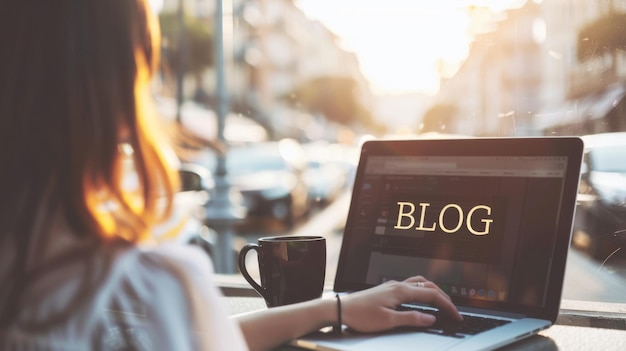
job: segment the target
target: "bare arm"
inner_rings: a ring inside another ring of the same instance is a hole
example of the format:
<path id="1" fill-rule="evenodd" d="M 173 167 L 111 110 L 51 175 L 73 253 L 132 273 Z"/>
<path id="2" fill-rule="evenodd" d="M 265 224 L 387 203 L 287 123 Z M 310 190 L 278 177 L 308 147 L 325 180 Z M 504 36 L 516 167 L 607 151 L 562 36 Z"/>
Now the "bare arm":
<path id="1" fill-rule="evenodd" d="M 336 303 L 334 299 L 318 299 L 314 300 L 292 305 L 270 308 L 266 310 L 236 316 L 242 330 L 245 339 L 251 351 L 263 350 L 267 350 L 315 330 L 336 323 L 337 316 Z"/>
<path id="2" fill-rule="evenodd" d="M 400 326 L 429 326 L 435 321 L 434 317 L 413 311 L 396 311 L 396 307 L 403 303 L 412 302 L 424 302 L 437 307 L 454 319 L 462 319 L 449 297 L 434 284 L 421 277 L 413 277 L 401 282 L 389 282 L 376 287 L 341 297 L 342 315 L 342 323 L 355 330 L 363 332 L 372 332 L 384 330 Z M 253 351 L 270 349 L 300 336 L 329 325 L 337 324 L 337 303 L 335 299 L 317 299 L 310 301 L 292 305 L 272 308 L 258 312 L 238 316 L 237 318 L 249 348 Z M 417 286 L 416 282 L 424 282 L 424 287 Z"/>

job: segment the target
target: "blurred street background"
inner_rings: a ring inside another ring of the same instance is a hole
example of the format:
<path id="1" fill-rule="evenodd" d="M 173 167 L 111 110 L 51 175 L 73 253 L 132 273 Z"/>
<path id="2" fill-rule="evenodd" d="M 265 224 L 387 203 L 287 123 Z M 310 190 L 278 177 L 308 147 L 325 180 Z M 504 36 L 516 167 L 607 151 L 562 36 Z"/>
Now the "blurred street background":
<path id="1" fill-rule="evenodd" d="M 583 136 L 586 148 L 564 294 L 565 299 L 626 303 L 626 69 L 626 0 L 442 0 L 438 2 L 346 0 L 150 0 L 162 28 L 162 66 L 152 88 L 157 112 L 166 120 L 174 123 L 201 140 L 190 154 L 179 155 L 185 189 L 179 194 L 172 226 L 184 219 L 186 227 L 176 240 L 200 246 L 212 256 L 217 272 L 243 282 L 236 266 L 237 252 L 243 245 L 269 235 L 325 235 L 328 243 L 328 285 L 333 282 L 360 144 L 370 138 L 517 136 Z M 257 265 L 253 253 L 247 260 L 252 271 Z"/>

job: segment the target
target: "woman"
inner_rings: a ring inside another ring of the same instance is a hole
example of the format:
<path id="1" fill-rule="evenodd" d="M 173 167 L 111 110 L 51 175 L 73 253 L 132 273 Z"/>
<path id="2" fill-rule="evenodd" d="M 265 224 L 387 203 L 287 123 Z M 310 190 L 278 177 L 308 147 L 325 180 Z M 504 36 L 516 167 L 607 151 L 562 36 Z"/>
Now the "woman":
<path id="1" fill-rule="evenodd" d="M 0 349 L 60 349 L 67 350 L 108 349 L 218 350 L 269 349 L 312 330 L 337 323 L 337 306 L 334 299 L 320 299 L 230 319 L 222 307 L 219 292 L 211 282 L 212 270 L 209 259 L 197 249 L 165 243 L 156 244 L 150 234 L 153 227 L 167 219 L 178 181 L 173 162 L 167 153 L 165 136 L 150 119 L 148 84 L 158 65 L 159 33 L 155 17 L 150 13 L 145 0 L 88 0 L 34 1 L 24 0 L 0 2 L 0 133 L 0 193 L 2 197 L 0 223 Z M 360 331 L 376 331 L 403 325 L 423 326 L 433 324 L 433 317 L 413 312 L 398 312 L 393 309 L 404 301 L 430 302 L 457 319 L 461 318 L 447 295 L 423 277 L 413 277 L 404 282 L 394 282 L 343 297 L 341 307 L 343 324 Z M 129 173 L 136 179 L 129 184 Z"/>

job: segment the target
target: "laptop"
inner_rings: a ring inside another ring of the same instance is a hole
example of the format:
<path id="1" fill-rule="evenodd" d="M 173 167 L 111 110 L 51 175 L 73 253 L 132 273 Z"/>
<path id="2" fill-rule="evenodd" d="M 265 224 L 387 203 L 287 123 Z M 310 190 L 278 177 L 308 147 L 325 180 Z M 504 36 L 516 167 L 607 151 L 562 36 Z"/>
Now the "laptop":
<path id="1" fill-rule="evenodd" d="M 377 285 L 389 280 L 401 280 L 416 275 L 422 275 L 438 284 L 452 299 L 466 321 L 484 321 L 487 327 L 443 325 L 443 317 L 430 328 L 401 328 L 376 334 L 360 333 L 346 329 L 341 333 L 320 331 L 292 341 L 293 346 L 315 350 L 484 350 L 498 348 L 535 334 L 553 324 L 558 316 L 567 255 L 570 242 L 583 147 L 582 139 L 575 137 L 520 137 L 512 138 L 424 139 L 408 140 L 374 140 L 365 142 L 362 146 L 334 284 L 335 292 L 349 293 Z M 437 313 L 437 308 L 410 302 L 397 308 L 421 309 L 427 313 Z"/>

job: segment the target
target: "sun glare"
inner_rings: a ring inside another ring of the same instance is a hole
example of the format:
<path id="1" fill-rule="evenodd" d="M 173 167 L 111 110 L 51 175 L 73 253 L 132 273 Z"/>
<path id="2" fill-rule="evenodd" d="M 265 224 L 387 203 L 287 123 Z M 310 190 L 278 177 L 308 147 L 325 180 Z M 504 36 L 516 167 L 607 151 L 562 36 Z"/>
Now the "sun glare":
<path id="1" fill-rule="evenodd" d="M 356 53 L 363 73 L 370 82 L 374 92 L 379 94 L 417 91 L 434 95 L 438 89 L 440 77 L 459 66 L 468 53 L 468 48 L 471 40 L 470 25 L 470 8 L 475 7 L 485 7 L 497 12 L 515 5 L 519 0 L 443 0 L 437 1 L 389 0 L 382 2 L 378 0 L 297 0 L 297 5 L 309 16 L 320 21 L 341 38 L 343 48 Z"/>

